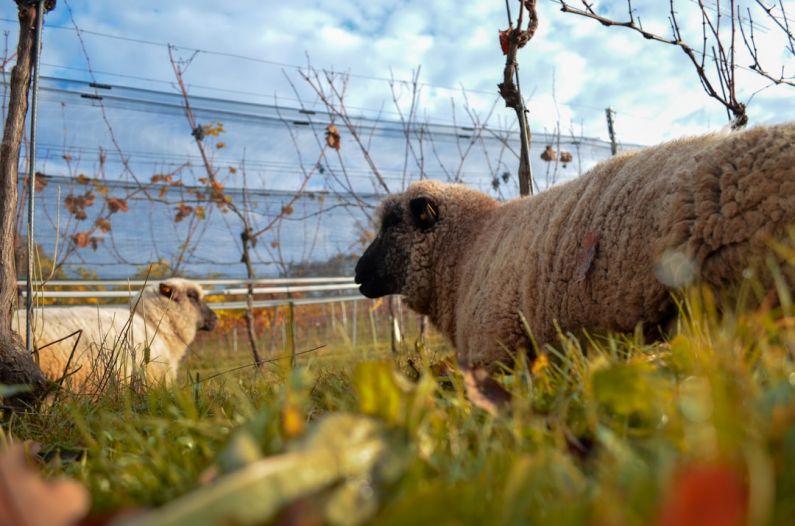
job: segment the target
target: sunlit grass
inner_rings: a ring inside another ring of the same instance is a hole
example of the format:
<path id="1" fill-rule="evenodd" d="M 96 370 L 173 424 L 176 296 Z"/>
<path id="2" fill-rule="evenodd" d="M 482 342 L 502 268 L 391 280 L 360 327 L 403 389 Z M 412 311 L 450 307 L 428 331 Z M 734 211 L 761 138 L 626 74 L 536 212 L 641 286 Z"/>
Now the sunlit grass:
<path id="1" fill-rule="evenodd" d="M 69 395 L 37 413 L 12 417 L 4 427 L 7 437 L 40 441 L 48 474 L 67 474 L 85 483 L 93 497 L 93 513 L 162 505 L 258 459 L 296 450 L 292 444 L 311 433 L 326 415 L 343 413 L 373 417 L 398 462 L 390 475 L 368 479 L 369 501 L 348 504 L 338 486 L 307 495 L 302 510 L 316 501 L 328 521 L 344 510 L 353 518 L 381 524 L 672 524 L 690 498 L 709 511 L 714 495 L 739 495 L 736 513 L 725 501 L 721 508 L 743 524 L 795 524 L 795 342 L 795 319 L 789 297 L 781 292 L 773 302 L 751 286 L 732 301 L 741 308 L 718 308 L 712 294 L 696 289 L 681 298 L 681 316 L 666 341 L 647 345 L 639 335 L 581 338 L 565 335 L 534 364 L 519 362 L 502 380 L 513 395 L 512 404 L 496 417 L 475 408 L 467 400 L 456 368 L 439 377 L 437 363 L 446 350 L 437 338 L 414 355 L 408 368 L 405 357 L 395 361 L 386 343 L 349 350 L 342 341 L 300 357 L 293 371 L 282 358 L 259 370 L 247 368 L 210 378 L 210 370 L 221 371 L 248 361 L 244 349 L 238 362 L 231 363 L 227 353 L 205 348 L 188 360 L 177 386 L 114 387 L 96 402 Z M 410 336 L 404 346 L 406 353 L 415 346 Z"/>

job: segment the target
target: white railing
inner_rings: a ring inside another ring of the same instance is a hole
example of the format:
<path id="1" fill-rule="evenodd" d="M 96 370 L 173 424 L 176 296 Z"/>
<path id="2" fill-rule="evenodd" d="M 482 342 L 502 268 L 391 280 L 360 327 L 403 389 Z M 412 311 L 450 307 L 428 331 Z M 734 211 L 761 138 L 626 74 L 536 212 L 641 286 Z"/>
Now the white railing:
<path id="1" fill-rule="evenodd" d="M 316 277 L 314 278 L 283 278 L 250 280 L 240 279 L 222 279 L 192 280 L 203 287 L 207 296 L 242 296 L 248 293 L 247 285 L 254 285 L 253 292 L 259 296 L 299 293 L 314 293 L 314 297 L 290 298 L 257 299 L 252 303 L 255 308 L 273 307 L 290 304 L 303 305 L 355 301 L 367 299 L 355 291 L 359 289 L 351 277 Z M 44 282 L 38 281 L 33 283 L 34 295 L 36 299 L 121 299 L 116 304 L 128 302 L 137 295 L 143 287 L 160 280 L 58 280 Z M 234 310 L 246 308 L 246 301 L 208 301 L 208 305 L 215 310 Z M 88 288 L 89 290 L 47 290 L 51 287 L 67 288 L 72 287 Z M 25 297 L 25 280 L 19 282 L 21 297 Z M 91 290 L 103 287 L 121 287 L 116 290 Z M 347 291 L 346 295 L 338 294 Z"/>

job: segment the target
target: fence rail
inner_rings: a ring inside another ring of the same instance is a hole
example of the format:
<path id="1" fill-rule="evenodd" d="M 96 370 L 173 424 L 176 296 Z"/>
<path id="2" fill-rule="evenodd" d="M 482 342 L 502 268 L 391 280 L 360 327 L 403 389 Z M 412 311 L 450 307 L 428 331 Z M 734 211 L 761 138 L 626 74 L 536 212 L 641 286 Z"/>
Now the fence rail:
<path id="1" fill-rule="evenodd" d="M 212 301 L 213 296 L 242 296 L 248 293 L 247 285 L 254 285 L 253 292 L 257 296 L 280 295 L 296 293 L 311 293 L 313 297 L 257 299 L 252 303 L 255 308 L 275 307 L 288 304 L 303 305 L 357 301 L 367 299 L 359 294 L 340 295 L 341 292 L 358 290 L 357 286 L 350 277 L 315 277 L 311 278 L 283 278 L 250 280 L 240 279 L 221 279 L 193 280 L 205 289 L 205 293 L 212 300 L 207 302 L 213 310 L 237 310 L 246 308 L 246 301 Z M 34 297 L 38 299 L 70 299 L 81 300 L 104 299 L 123 299 L 125 303 L 136 297 L 147 284 L 155 283 L 160 280 L 53 280 L 53 281 L 33 281 Z M 21 297 L 26 297 L 25 281 L 21 280 L 19 284 Z M 64 288 L 73 288 L 80 287 L 81 290 L 47 290 L 53 287 Z M 105 287 L 127 287 L 116 290 L 97 290 Z M 81 304 L 103 306 L 89 301 Z M 121 300 L 108 306 L 121 304 Z"/>

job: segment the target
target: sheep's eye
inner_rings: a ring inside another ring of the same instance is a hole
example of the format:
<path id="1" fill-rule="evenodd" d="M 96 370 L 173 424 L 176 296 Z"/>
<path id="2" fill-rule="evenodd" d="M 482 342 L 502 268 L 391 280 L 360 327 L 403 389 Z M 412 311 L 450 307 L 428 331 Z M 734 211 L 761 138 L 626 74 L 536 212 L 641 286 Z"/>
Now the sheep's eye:
<path id="1" fill-rule="evenodd" d="M 192 291 L 192 290 L 188 292 L 188 297 L 193 301 L 198 301 L 198 294 L 196 291 Z"/>

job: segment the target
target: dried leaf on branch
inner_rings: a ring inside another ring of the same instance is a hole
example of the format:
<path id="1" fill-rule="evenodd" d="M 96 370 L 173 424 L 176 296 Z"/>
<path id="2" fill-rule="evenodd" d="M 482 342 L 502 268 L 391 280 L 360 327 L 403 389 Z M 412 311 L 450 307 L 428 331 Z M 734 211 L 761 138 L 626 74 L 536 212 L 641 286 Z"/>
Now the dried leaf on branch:
<path id="1" fill-rule="evenodd" d="M 557 158 L 557 152 L 553 149 L 551 145 L 547 145 L 544 151 L 540 154 L 541 159 L 547 162 L 555 161 Z"/>
<path id="2" fill-rule="evenodd" d="M 102 232 L 107 233 L 111 231 L 111 222 L 106 218 L 97 218 L 95 222 L 95 224 Z"/>
<path id="3" fill-rule="evenodd" d="M 35 185 L 34 192 L 40 192 L 46 187 L 48 183 L 47 176 L 40 172 L 36 172 L 35 177 Z M 24 184 L 27 189 L 29 178 L 26 174 L 24 180 Z"/>
<path id="4" fill-rule="evenodd" d="M 503 55 L 507 55 L 509 51 L 509 41 L 510 29 L 506 30 L 498 30 L 499 35 L 499 39 L 500 45 Z"/>
<path id="5" fill-rule="evenodd" d="M 115 197 L 110 197 L 105 200 L 111 213 L 122 212 L 128 212 L 128 206 L 127 201 L 121 198 Z"/>
<path id="6" fill-rule="evenodd" d="M 156 174 L 151 177 L 151 182 L 154 183 L 171 183 L 173 178 L 172 174 Z"/>
<path id="7" fill-rule="evenodd" d="M 176 222 L 180 222 L 194 212 L 194 208 L 193 207 L 184 203 L 181 203 L 176 207 L 177 211 L 174 221 Z"/>
<path id="8" fill-rule="evenodd" d="M 326 129 L 326 142 L 328 146 L 338 151 L 340 150 L 341 142 L 341 136 L 339 131 L 337 127 L 333 124 L 329 124 Z"/>
<path id="9" fill-rule="evenodd" d="M 71 193 L 66 196 L 64 200 L 64 205 L 67 211 L 71 214 L 78 220 L 83 220 L 87 218 L 85 208 L 92 206 L 95 200 L 95 194 L 88 190 L 85 194 L 77 196 Z"/>

